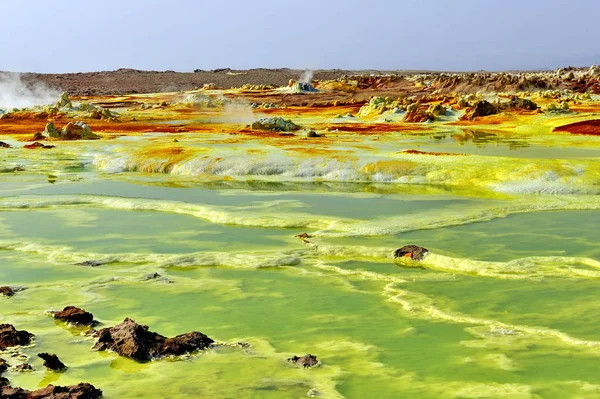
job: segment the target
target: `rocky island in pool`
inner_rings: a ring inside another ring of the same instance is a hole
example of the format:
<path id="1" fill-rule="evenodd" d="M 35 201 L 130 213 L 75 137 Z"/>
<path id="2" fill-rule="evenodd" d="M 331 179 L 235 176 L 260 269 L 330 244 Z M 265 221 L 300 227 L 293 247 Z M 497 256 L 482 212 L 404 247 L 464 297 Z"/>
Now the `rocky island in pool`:
<path id="1" fill-rule="evenodd" d="M 84 74 L 3 74 L 1 80 L 19 89 L 22 107 L 0 104 L 0 384 L 2 398 L 291 398 L 312 397 L 335 398 L 600 398 L 598 287 L 600 276 L 600 68 L 594 67 L 537 72 L 475 73 L 430 73 L 387 71 L 216 70 L 187 73 L 122 70 Z"/>

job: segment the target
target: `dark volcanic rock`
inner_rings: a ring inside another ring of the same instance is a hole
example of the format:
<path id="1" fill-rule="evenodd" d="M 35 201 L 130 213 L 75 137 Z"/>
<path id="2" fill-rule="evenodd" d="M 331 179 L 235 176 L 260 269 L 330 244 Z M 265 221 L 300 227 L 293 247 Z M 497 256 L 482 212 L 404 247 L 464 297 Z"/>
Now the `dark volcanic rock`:
<path id="1" fill-rule="evenodd" d="M 472 110 L 467 116 L 472 119 L 476 117 L 487 116 L 495 114 L 499 112 L 498 108 L 489 102 L 485 100 L 480 101 L 476 102 Z"/>
<path id="2" fill-rule="evenodd" d="M 67 366 L 56 356 L 58 355 L 47 353 L 39 353 L 37 356 L 44 360 L 44 366 L 51 370 L 59 372 L 63 371 L 67 369 Z"/>
<path id="3" fill-rule="evenodd" d="M 8 366 L 8 365 L 4 359 L 0 358 L 0 374 L 7 370 Z"/>
<path id="4" fill-rule="evenodd" d="M 9 381 L 9 380 L 3 377 L 0 377 L 0 390 L 3 387 L 8 385 Z"/>
<path id="5" fill-rule="evenodd" d="M 0 395 L 1 398 L 10 399 L 97 399 L 102 397 L 102 391 L 87 383 L 81 383 L 77 385 L 64 387 L 51 385 L 35 391 L 29 391 L 18 387 L 14 388 L 0 383 L 1 390 Z"/>
<path id="6" fill-rule="evenodd" d="M 26 345 L 30 344 L 33 334 L 26 331 L 19 331 L 15 329 L 15 327 L 9 324 L 0 324 L 0 350 L 3 350 L 9 347 Z"/>
<path id="7" fill-rule="evenodd" d="M 414 245 L 407 245 L 397 249 L 394 253 L 394 258 L 404 257 L 408 257 L 414 260 L 423 260 L 429 252 L 426 248 Z"/>
<path id="8" fill-rule="evenodd" d="M 0 148 L 12 148 L 10 147 L 12 146 L 7 143 L 0 141 Z"/>
<path id="9" fill-rule="evenodd" d="M 20 364 L 14 367 L 14 370 L 18 372 L 29 372 L 33 371 L 33 368 L 30 364 L 26 363 L 22 363 L 24 364 Z"/>
<path id="10" fill-rule="evenodd" d="M 105 262 L 100 261 L 96 260 L 88 260 L 76 263 L 74 265 L 83 266 L 95 267 L 103 265 Z"/>
<path id="11" fill-rule="evenodd" d="M 48 149 L 55 148 L 55 146 L 53 145 L 47 145 L 43 144 L 38 141 L 36 141 L 33 143 L 24 145 L 24 148 L 27 149 L 38 149 L 36 148 Z"/>
<path id="12" fill-rule="evenodd" d="M 214 341 L 202 333 L 196 332 L 192 332 L 184 334 L 171 338 L 167 338 L 159 334 L 150 331 L 148 326 L 138 324 L 133 320 L 126 318 L 123 323 L 110 328 L 106 328 L 96 331 L 94 335 L 99 339 L 92 349 L 103 351 L 106 350 L 112 350 L 122 356 L 128 357 L 137 361 L 145 361 L 171 355 L 177 356 L 208 348 Z"/>
<path id="13" fill-rule="evenodd" d="M 305 368 L 313 367 L 317 365 L 318 361 L 316 356 L 311 354 L 308 354 L 302 357 L 299 357 L 295 355 L 292 357 L 287 359 L 288 361 Z"/>
<path id="14" fill-rule="evenodd" d="M 74 306 L 67 306 L 61 311 L 53 312 L 53 317 L 68 323 L 79 325 L 84 325 L 91 326 L 96 324 L 93 318 L 93 314 L 82 309 L 78 308 Z"/>
<path id="15" fill-rule="evenodd" d="M 164 277 L 157 272 L 152 273 L 146 274 L 141 277 L 142 280 L 146 281 L 153 280 L 162 282 L 167 283 L 173 283 L 173 280 Z"/>
<path id="16" fill-rule="evenodd" d="M 14 296 L 15 292 L 11 287 L 6 286 L 2 286 L 1 288 L 0 286 L 0 295 L 7 296 L 5 297 L 10 297 Z"/>

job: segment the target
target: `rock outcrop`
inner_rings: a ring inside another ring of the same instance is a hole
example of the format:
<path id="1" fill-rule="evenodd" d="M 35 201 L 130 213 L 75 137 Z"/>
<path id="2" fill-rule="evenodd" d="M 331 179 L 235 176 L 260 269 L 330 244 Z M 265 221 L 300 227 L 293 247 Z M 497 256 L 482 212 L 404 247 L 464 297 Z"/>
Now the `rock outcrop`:
<path id="1" fill-rule="evenodd" d="M 51 312 L 54 318 L 69 323 L 76 325 L 85 326 L 92 326 L 98 323 L 93 319 L 93 314 L 82 309 L 74 306 L 66 306 L 62 311 Z"/>
<path id="2" fill-rule="evenodd" d="M 102 397 L 102 391 L 87 383 L 81 383 L 77 385 L 64 387 L 60 386 L 48 385 L 47 387 L 33 391 L 26 390 L 22 388 L 13 388 L 8 385 L 8 381 L 4 381 L 4 386 L 0 381 L 0 397 L 6 399 L 97 399 Z"/>
<path id="3" fill-rule="evenodd" d="M 48 353 L 39 353 L 37 356 L 44 360 L 43 365 L 50 370 L 58 372 L 66 371 L 67 367 L 58 357 L 57 355 Z"/>
<path id="4" fill-rule="evenodd" d="M 0 148 L 11 148 L 11 145 L 7 143 L 0 141 Z"/>
<path id="5" fill-rule="evenodd" d="M 302 367 L 307 368 L 317 366 L 319 362 L 318 361 L 316 356 L 311 354 L 307 354 L 307 355 L 301 357 L 294 355 L 293 357 L 286 359 L 290 362 Z"/>
<path id="6" fill-rule="evenodd" d="M 110 328 L 105 328 L 94 332 L 93 335 L 97 337 L 97 341 L 93 348 L 100 351 L 111 350 L 122 356 L 141 362 L 168 356 L 177 356 L 187 354 L 208 348 L 214 341 L 205 335 L 199 332 L 192 332 L 184 334 L 171 338 L 167 338 L 159 334 L 150 331 L 148 326 L 137 324 L 134 320 L 127 318 L 122 323 Z"/>
<path id="7" fill-rule="evenodd" d="M 0 324 L 0 350 L 3 350 L 9 347 L 29 345 L 34 335 L 26 331 L 22 330 L 16 330 L 14 326 L 10 324 Z"/>
<path id="8" fill-rule="evenodd" d="M 472 108 L 465 116 L 466 119 L 473 119 L 477 117 L 480 117 L 492 115 L 499 113 L 499 109 L 494 105 L 486 100 L 481 100 L 476 102 Z"/>
<path id="9" fill-rule="evenodd" d="M 394 253 L 394 258 L 398 258 L 403 257 L 410 258 L 414 260 L 422 260 L 426 257 L 429 252 L 426 248 L 414 245 L 407 245 L 397 249 Z"/>

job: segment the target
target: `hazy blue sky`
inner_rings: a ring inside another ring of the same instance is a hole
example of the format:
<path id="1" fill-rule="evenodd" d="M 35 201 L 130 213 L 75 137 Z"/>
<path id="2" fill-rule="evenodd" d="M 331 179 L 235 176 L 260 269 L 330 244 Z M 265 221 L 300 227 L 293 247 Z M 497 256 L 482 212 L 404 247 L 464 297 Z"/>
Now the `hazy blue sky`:
<path id="1" fill-rule="evenodd" d="M 0 29 L 0 70 L 50 72 L 68 72 L 110 70 L 123 67 L 140 69 L 190 71 L 194 69 L 273 67 L 359 69 L 357 68 L 455 70 L 541 68 L 600 63 L 600 35 L 599 30 L 600 0 L 362 0 L 210 0 L 113 0 L 89 1 L 8 0 L 2 2 Z"/>

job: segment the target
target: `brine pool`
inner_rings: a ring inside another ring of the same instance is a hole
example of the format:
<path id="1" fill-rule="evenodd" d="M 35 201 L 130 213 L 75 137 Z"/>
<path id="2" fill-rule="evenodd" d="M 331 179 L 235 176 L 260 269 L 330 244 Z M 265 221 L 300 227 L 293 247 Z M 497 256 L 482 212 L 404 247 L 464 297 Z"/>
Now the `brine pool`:
<path id="1" fill-rule="evenodd" d="M 323 166 L 318 174 L 297 175 L 308 167 L 293 159 L 277 165 L 294 168 L 294 174 L 249 172 L 231 180 L 235 167 L 181 173 L 157 159 L 160 174 L 125 166 L 116 171 L 110 153 L 97 160 L 90 149 L 71 144 L 53 154 L 6 156 L 0 176 L 0 285 L 27 287 L 9 300 L 0 298 L 0 321 L 36 334 L 34 345 L 23 350 L 36 370 L 29 373 L 5 372 L 11 383 L 31 390 L 48 384 L 69 385 L 85 381 L 103 390 L 105 398 L 298 398 L 312 396 L 327 398 L 600 398 L 600 309 L 598 295 L 600 272 L 598 170 L 595 144 L 564 160 L 504 158 L 492 159 L 489 164 L 458 160 L 388 164 L 378 170 L 366 166 L 383 160 L 352 161 L 360 178 L 325 178 L 333 166 Z M 182 359 L 168 359 L 139 364 L 111 353 L 91 351 L 92 340 L 44 313 L 71 304 L 92 312 L 107 327 L 129 317 L 161 334 L 171 336 L 195 330 L 227 345 Z M 407 244 L 424 245 L 431 253 L 421 262 L 393 259 L 393 250 Z M 60 374 L 46 371 L 36 353 L 55 352 L 70 369 Z M 316 354 L 321 366 L 304 370 L 285 361 L 289 356 Z M 116 157 L 131 159 L 135 142 L 124 142 Z M 520 180 L 537 165 L 544 171 L 527 182 Z M 402 180 L 402 174 L 424 177 L 418 185 Z M 172 282 L 144 279 L 145 274 L 156 272 Z M 99 261 L 99 267 L 75 266 L 86 259 Z M 10 171 L 17 160 L 28 165 L 23 172 Z M 468 176 L 457 185 L 447 184 L 464 172 Z M 306 243 L 293 236 L 306 232 L 312 236 Z M 477 178 L 488 185 L 465 183 Z M 498 189 L 520 187 L 521 191 Z"/>

